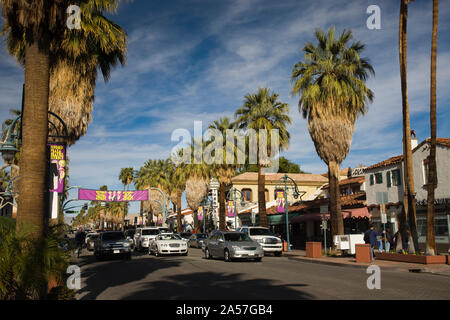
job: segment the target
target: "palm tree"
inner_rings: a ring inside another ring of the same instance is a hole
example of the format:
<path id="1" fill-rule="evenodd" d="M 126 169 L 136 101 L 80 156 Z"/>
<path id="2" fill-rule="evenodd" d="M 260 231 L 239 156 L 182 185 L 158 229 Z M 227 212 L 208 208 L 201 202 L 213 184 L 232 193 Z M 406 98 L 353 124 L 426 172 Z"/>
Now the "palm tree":
<path id="1" fill-rule="evenodd" d="M 194 163 L 199 161 L 194 161 L 195 156 L 193 151 L 191 155 L 191 159 L 190 163 L 184 165 L 184 171 L 186 182 L 185 188 L 186 194 L 186 202 L 193 212 L 194 224 L 195 233 L 199 233 L 201 229 L 198 218 L 198 209 L 207 192 L 209 179 L 210 181 L 212 167 L 206 164 L 202 159 L 200 163 Z M 194 150 L 195 144 L 202 144 L 203 149 L 206 145 L 203 141 L 193 138 L 188 148 Z"/>
<path id="2" fill-rule="evenodd" d="M 436 130 L 437 126 L 436 107 L 436 65 L 437 43 L 438 19 L 438 12 L 439 0 L 433 0 L 433 20 L 432 35 L 431 58 L 431 69 L 430 92 L 430 119 L 431 137 L 430 144 L 431 144 L 429 160 L 428 159 L 429 173 L 428 181 L 427 214 L 427 230 L 426 253 L 430 255 L 435 255 L 436 251 L 435 236 L 435 225 L 434 221 L 435 217 L 435 204 L 434 206 L 435 199 L 436 177 L 437 174 L 436 169 Z"/>
<path id="3" fill-rule="evenodd" d="M 120 173 L 119 175 L 119 179 L 122 183 L 124 187 L 124 191 L 129 189 L 130 184 L 133 182 L 134 176 L 134 169 L 131 167 L 127 168 L 122 168 Z M 122 222 L 122 230 L 124 227 L 124 221 L 125 217 L 128 213 L 128 203 L 127 201 L 124 205 L 124 210 Z"/>
<path id="4" fill-rule="evenodd" d="M 181 213 L 182 199 L 182 195 L 185 190 L 186 186 L 186 180 L 187 176 L 186 171 L 186 164 L 180 160 L 183 154 L 181 149 L 179 151 L 172 155 L 171 160 L 175 167 L 174 171 L 171 177 L 172 183 L 176 191 L 176 202 L 177 222 L 177 226 L 178 232 L 182 232 L 182 218 Z"/>
<path id="5" fill-rule="evenodd" d="M 308 129 L 319 157 L 328 165 L 328 173 L 330 189 L 330 210 L 332 235 L 344 234 L 343 222 L 340 203 L 339 182 L 339 172 L 340 165 L 350 150 L 355 121 L 360 114 L 364 115 L 368 101 L 373 101 L 373 92 L 365 86 L 365 81 L 370 73 L 374 75 L 374 70 L 367 60 L 360 57 L 360 53 L 364 49 L 364 45 L 359 42 L 348 43 L 352 38 L 352 31 L 344 30 L 339 37 L 335 39 L 335 30 L 332 26 L 325 35 L 322 30 L 316 29 L 315 34 L 318 41 L 318 45 L 308 42 L 303 48 L 305 54 L 302 60 L 293 67 L 292 78 L 293 84 L 292 95 L 302 94 L 299 101 L 299 109 L 302 113 L 303 117 L 308 119 Z"/>
<path id="6" fill-rule="evenodd" d="M 233 164 L 229 164 L 225 161 L 227 152 L 225 140 L 221 148 L 216 148 L 215 150 L 222 153 L 222 162 L 218 163 L 213 163 L 211 172 L 218 179 L 219 183 L 219 230 L 226 230 L 226 215 L 225 211 L 226 199 L 226 192 L 227 186 L 231 184 L 231 178 L 235 175 L 237 166 L 237 164 L 235 160 Z M 214 121 L 208 126 L 208 129 L 212 129 L 220 131 L 220 132 L 225 139 L 227 130 L 232 130 L 236 127 L 234 123 L 230 121 L 229 117 L 224 117 Z M 236 154 L 235 150 L 233 150 L 233 159 L 236 160 Z"/>
<path id="7" fill-rule="evenodd" d="M 118 63 L 124 64 L 127 44 L 125 31 L 118 25 L 104 16 L 104 11 L 114 13 L 117 9 L 117 0 L 90 0 L 79 4 L 82 12 L 82 18 L 81 30 L 71 30 L 65 27 L 61 35 L 52 39 L 50 45 L 50 83 L 49 110 L 59 115 L 67 125 L 69 138 L 64 141 L 72 146 L 80 137 L 86 133 L 91 117 L 91 112 L 93 108 L 94 94 L 98 68 L 102 72 L 105 82 L 109 80 L 111 68 Z M 10 54 L 16 57 L 19 63 L 24 65 L 25 49 L 25 43 L 22 38 L 15 36 L 11 27 L 5 22 L 2 32 L 7 38 L 7 48 Z M 61 133 L 63 129 L 61 123 L 55 123 L 56 127 L 49 127 L 50 133 L 55 134 L 56 129 Z M 67 3 L 63 9 L 67 9 Z"/>
<path id="8" fill-rule="evenodd" d="M 123 38 L 119 36 L 121 29 L 116 24 L 112 24 L 113 28 L 108 28 L 106 20 L 99 18 L 104 11 L 114 12 L 117 7 L 118 0 L 91 0 L 82 4 L 83 16 L 82 31 L 69 31 L 65 25 L 68 2 L 59 0 L 48 1 L 44 0 L 27 1 L 23 0 L 0 0 L 5 21 L 2 33 L 7 35 L 9 51 L 25 64 L 25 86 L 24 113 L 22 117 L 22 135 L 21 178 L 19 184 L 20 194 L 17 221 L 17 227 L 21 228 L 23 224 L 27 223 L 37 226 L 33 235 L 37 239 L 43 235 L 46 203 L 45 196 L 47 169 L 46 147 L 48 132 L 48 118 L 50 86 L 52 68 L 64 62 L 72 66 L 72 71 L 77 70 L 94 83 L 97 66 L 101 67 L 103 73 L 108 76 L 108 68 L 116 62 L 118 54 L 123 48 Z M 85 98 L 93 90 L 81 91 Z M 65 99 L 67 94 L 61 94 Z M 70 113 L 68 119 L 74 116 Z M 77 88 L 79 83 L 74 82 Z M 80 40 L 85 38 L 84 42 Z"/>
<path id="9" fill-rule="evenodd" d="M 256 130 L 258 139 L 257 157 L 258 167 L 258 202 L 260 225 L 264 227 L 268 226 L 266 211 L 265 190 L 265 177 L 262 172 L 263 168 L 268 165 L 260 156 L 259 143 L 260 139 L 259 132 L 260 128 L 267 131 L 267 155 L 274 158 L 275 154 L 271 154 L 271 130 L 275 129 L 279 130 L 279 148 L 282 150 L 288 150 L 290 135 L 286 127 L 288 123 L 291 124 L 291 120 L 289 116 L 289 105 L 278 100 L 279 95 L 275 93 L 271 93 L 269 88 L 259 88 L 257 93 L 246 95 L 243 106 L 235 112 L 236 126 L 241 129 L 252 129 Z"/>
<path id="10" fill-rule="evenodd" d="M 412 251 L 418 250 L 417 224 L 416 217 L 416 205 L 414 179 L 412 161 L 411 134 L 409 106 L 407 88 L 407 29 L 408 7 L 408 2 L 412 2 L 412 0 L 400 0 L 399 35 L 399 55 L 402 101 L 403 125 L 403 145 L 404 167 L 404 174 L 405 188 L 403 206 L 404 214 L 400 215 L 399 227 L 402 239 L 412 237 L 412 241 L 408 241 Z M 408 228 L 410 232 L 410 236 L 408 236 Z M 406 243 L 406 241 L 402 241 L 399 243 Z"/>

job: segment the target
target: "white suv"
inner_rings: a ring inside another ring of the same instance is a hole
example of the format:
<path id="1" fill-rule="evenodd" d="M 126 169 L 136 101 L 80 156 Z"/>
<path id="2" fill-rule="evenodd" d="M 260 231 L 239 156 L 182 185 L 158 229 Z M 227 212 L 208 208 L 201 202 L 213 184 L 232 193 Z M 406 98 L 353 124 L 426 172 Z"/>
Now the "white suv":
<path id="1" fill-rule="evenodd" d="M 137 228 L 134 237 L 134 247 L 135 251 L 141 251 L 144 249 L 148 249 L 149 247 L 150 242 L 155 239 L 157 235 L 161 233 L 160 229 L 157 227 L 144 227 L 142 228 Z"/>
<path id="2" fill-rule="evenodd" d="M 253 227 L 248 226 L 244 226 L 238 230 L 247 234 L 253 240 L 259 243 L 262 247 L 265 253 L 274 253 L 275 256 L 282 256 L 282 243 L 281 239 L 273 235 L 271 231 L 267 228 L 257 226 Z"/>

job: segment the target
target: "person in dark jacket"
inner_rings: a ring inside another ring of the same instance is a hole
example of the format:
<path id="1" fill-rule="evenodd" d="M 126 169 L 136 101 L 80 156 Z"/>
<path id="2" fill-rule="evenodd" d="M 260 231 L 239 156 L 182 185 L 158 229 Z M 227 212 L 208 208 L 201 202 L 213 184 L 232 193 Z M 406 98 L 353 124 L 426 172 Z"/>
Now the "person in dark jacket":
<path id="1" fill-rule="evenodd" d="M 378 242 L 377 238 L 378 234 L 374 229 L 374 226 L 371 224 L 369 227 L 369 228 L 365 233 L 364 239 L 367 244 L 370 244 L 371 258 L 373 261 L 374 259 L 374 248 L 377 247 L 378 247 Z"/>

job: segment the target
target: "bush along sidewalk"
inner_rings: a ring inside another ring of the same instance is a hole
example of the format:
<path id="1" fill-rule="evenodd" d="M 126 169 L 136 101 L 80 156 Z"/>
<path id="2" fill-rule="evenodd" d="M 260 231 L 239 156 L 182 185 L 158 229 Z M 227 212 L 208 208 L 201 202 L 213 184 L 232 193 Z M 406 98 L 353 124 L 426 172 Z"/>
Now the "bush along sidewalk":
<path id="1" fill-rule="evenodd" d="M 63 287 L 63 281 L 69 260 L 69 253 L 63 249 L 65 240 L 62 235 L 63 234 L 62 225 L 53 226 L 48 229 L 42 239 L 35 241 L 30 236 L 33 230 L 33 227 L 22 227 L 19 232 L 16 229 L 16 223 L 14 219 L 4 217 L 0 217 L 0 300 L 18 300 L 41 299 L 51 298 L 56 299 L 65 299 L 71 295 Z M 49 282 L 57 283 L 56 287 L 47 296 Z"/>

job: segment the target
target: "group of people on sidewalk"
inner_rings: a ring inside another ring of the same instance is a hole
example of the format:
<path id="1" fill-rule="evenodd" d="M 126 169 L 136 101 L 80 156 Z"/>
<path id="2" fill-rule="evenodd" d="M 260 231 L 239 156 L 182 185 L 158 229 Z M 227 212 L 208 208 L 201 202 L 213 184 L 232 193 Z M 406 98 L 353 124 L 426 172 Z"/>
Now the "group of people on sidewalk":
<path id="1" fill-rule="evenodd" d="M 367 230 L 364 235 L 364 240 L 366 244 L 370 244 L 372 261 L 374 258 L 374 251 L 377 250 L 380 252 L 384 251 L 389 252 L 391 248 L 395 248 L 396 244 L 397 234 L 393 237 L 391 233 L 389 228 L 380 232 L 376 231 L 372 223 Z"/>

